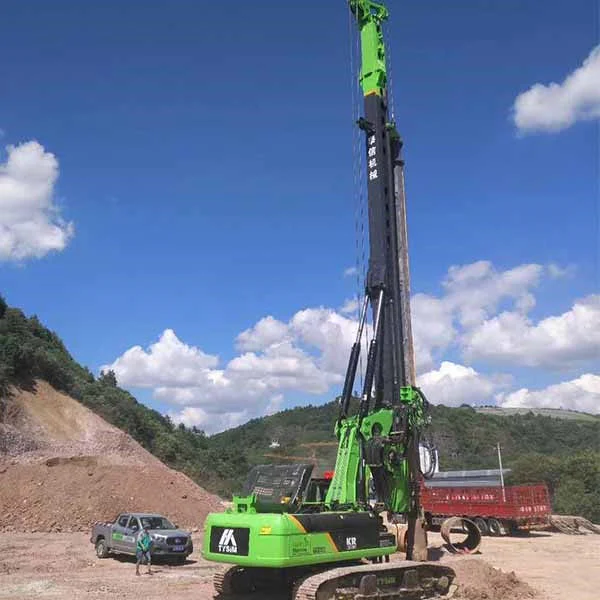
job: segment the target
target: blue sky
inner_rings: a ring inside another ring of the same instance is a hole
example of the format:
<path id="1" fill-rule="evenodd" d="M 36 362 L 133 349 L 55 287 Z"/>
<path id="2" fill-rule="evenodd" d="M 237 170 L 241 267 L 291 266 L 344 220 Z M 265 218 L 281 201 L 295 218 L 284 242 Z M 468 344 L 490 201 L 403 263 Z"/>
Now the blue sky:
<path id="1" fill-rule="evenodd" d="M 47 203 L 57 207 L 73 233 L 46 246 L 58 249 L 19 256 L 6 244 L 0 267 L 0 288 L 10 303 L 36 315 L 60 334 L 76 359 L 94 369 L 114 362 L 133 346 L 145 348 L 135 364 L 122 363 L 121 381 L 148 403 L 174 414 L 189 406 L 186 423 L 221 414 L 210 402 L 210 387 L 183 394 L 182 389 L 203 387 L 199 379 L 177 379 L 177 352 L 193 358 L 190 369 L 218 369 L 243 356 L 250 362 L 236 371 L 252 372 L 256 404 L 245 405 L 242 379 L 228 381 L 243 388 L 227 399 L 231 422 L 296 402 L 320 401 L 337 393 L 339 368 L 323 356 L 346 352 L 343 343 L 335 351 L 289 321 L 302 309 L 337 309 L 356 292 L 355 279 L 342 274 L 355 260 L 352 108 L 348 19 L 345 1 L 288 3 L 225 1 L 54 3 L 6 1 L 0 26 L 0 96 L 1 164 L 10 162 L 10 151 L 37 140 L 42 149 L 29 146 L 32 162 L 46 160 Z M 480 350 L 495 317 L 531 292 L 536 302 L 523 312 L 531 329 L 549 317 L 569 314 L 577 302 L 598 292 L 598 122 L 600 100 L 580 85 L 567 86 L 557 100 L 550 93 L 522 110 L 525 125 L 517 128 L 512 111 L 516 99 L 536 84 L 562 83 L 583 64 L 598 43 L 598 8 L 596 0 L 551 0 L 547 2 L 466 0 L 458 3 L 389 1 L 392 14 L 389 31 L 396 119 L 405 143 L 413 292 L 440 299 L 448 295 L 442 283 L 450 267 L 487 261 L 473 284 L 480 289 L 522 265 L 536 265 L 517 290 L 511 284 L 486 305 L 486 331 L 457 329 L 420 372 L 439 371 L 442 360 L 476 369 L 477 376 L 512 377 L 512 382 L 483 388 L 480 397 L 557 385 L 598 372 L 590 346 L 599 339 L 596 303 L 578 326 L 584 332 L 582 344 L 524 366 L 517 351 L 500 358 Z M 269 315 L 287 326 L 283 355 L 257 340 L 236 348 L 235 337 Z M 319 383 L 258 381 L 265 375 L 287 377 L 300 364 L 319 371 Z M 177 338 L 166 355 L 146 350 L 169 328 Z M 312 325 L 321 332 L 325 321 L 350 332 L 353 323 L 314 312 Z M 582 406 L 569 395 L 569 406 L 591 409 L 600 401 L 596 379 Z M 2 229 L 3 189 L 0 184 L 0 237 L 9 235 L 12 221 Z M 167 354 L 173 374 L 168 380 L 158 373 Z M 595 62 L 579 78 L 599 82 Z M 565 109 L 575 115 L 567 125 L 556 125 Z M 13 188 L 5 184 L 5 202 L 16 202 Z M 280 368 L 268 361 L 285 358 L 296 361 Z M 199 350 L 220 360 L 204 363 Z"/>

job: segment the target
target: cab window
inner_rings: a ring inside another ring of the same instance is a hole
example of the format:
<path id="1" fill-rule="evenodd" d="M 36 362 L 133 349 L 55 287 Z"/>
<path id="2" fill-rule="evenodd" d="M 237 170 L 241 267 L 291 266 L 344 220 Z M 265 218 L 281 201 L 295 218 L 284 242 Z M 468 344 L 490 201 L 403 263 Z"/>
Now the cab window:
<path id="1" fill-rule="evenodd" d="M 128 527 L 130 529 L 134 531 L 139 531 L 140 528 L 138 519 L 136 517 L 132 516 L 129 522 Z"/>

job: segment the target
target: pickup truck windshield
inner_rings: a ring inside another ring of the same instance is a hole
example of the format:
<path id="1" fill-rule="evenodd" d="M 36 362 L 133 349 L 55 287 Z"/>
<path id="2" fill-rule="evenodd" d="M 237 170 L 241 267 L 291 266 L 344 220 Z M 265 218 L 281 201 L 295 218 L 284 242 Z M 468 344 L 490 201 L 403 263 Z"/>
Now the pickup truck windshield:
<path id="1" fill-rule="evenodd" d="M 149 517 L 141 517 L 142 527 L 146 527 L 152 530 L 167 529 L 175 529 L 175 526 L 167 519 L 163 517 L 157 516 L 151 516 Z"/>

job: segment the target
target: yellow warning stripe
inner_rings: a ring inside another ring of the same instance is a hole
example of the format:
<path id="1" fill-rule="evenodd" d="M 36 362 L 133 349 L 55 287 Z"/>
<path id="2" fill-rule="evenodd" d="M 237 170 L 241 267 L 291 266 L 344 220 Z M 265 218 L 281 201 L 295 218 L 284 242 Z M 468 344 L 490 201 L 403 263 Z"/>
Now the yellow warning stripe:
<path id="1" fill-rule="evenodd" d="M 306 534 L 307 532 L 303 525 L 297 518 L 292 515 L 288 514 L 287 516 L 300 532 Z M 325 536 L 330 546 L 332 551 L 337 553 L 339 551 L 330 533 L 325 533 Z"/>
<path id="2" fill-rule="evenodd" d="M 332 550 L 337 553 L 338 551 L 338 549 L 333 539 L 329 533 L 327 533 L 326 536 L 330 545 Z"/>
<path id="3" fill-rule="evenodd" d="M 306 529 L 304 527 L 298 519 L 297 519 L 293 516 L 289 514 L 288 513 L 288 518 L 292 521 L 299 531 L 303 533 L 307 533 Z"/>

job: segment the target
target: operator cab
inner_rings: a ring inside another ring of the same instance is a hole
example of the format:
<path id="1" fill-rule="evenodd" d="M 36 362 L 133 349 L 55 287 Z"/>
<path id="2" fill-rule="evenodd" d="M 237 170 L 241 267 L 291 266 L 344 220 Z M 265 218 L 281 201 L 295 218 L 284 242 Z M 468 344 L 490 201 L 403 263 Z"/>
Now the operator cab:
<path id="1" fill-rule="evenodd" d="M 251 470 L 247 478 L 243 492 L 245 496 L 255 495 L 254 507 L 258 513 L 294 513 L 304 501 L 311 477 L 314 465 L 310 464 L 293 464 L 291 465 L 258 465 Z"/>

